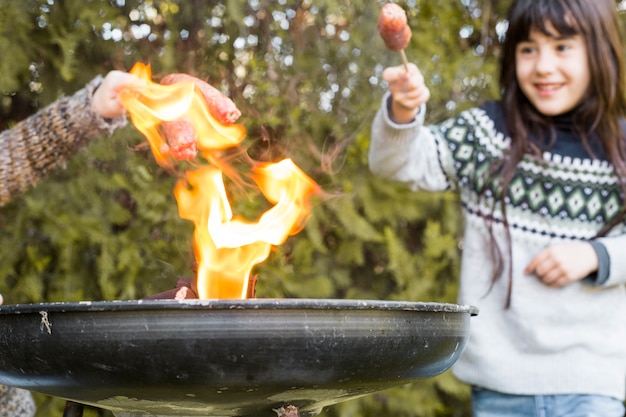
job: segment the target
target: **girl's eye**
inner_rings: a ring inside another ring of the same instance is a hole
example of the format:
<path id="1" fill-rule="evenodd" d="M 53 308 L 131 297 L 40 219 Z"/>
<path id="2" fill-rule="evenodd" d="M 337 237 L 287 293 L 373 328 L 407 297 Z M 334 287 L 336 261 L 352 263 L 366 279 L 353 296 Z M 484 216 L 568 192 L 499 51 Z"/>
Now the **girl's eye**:
<path id="1" fill-rule="evenodd" d="M 533 47 L 529 46 L 519 46 L 518 48 L 518 52 L 521 54 L 529 54 L 533 53 L 535 49 Z"/>
<path id="2" fill-rule="evenodd" d="M 556 47 L 557 51 L 562 52 L 563 52 L 567 51 L 571 49 L 571 46 L 568 44 L 558 44 Z"/>

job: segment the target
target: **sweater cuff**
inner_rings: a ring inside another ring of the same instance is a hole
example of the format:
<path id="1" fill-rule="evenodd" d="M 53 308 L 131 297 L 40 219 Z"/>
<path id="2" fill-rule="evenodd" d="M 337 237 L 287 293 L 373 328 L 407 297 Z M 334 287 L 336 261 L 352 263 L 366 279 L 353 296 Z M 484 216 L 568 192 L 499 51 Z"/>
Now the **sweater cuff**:
<path id="1" fill-rule="evenodd" d="M 608 271 L 608 280 L 602 285 L 607 286 L 622 284 L 626 283 L 626 256 L 624 256 L 624 247 L 626 247 L 626 234 L 599 238 L 593 240 L 601 243 L 606 248 L 610 261 L 610 267 Z"/>
<path id="2" fill-rule="evenodd" d="M 604 284 L 608 281 L 610 274 L 610 257 L 607 249 L 605 245 L 595 240 L 588 241 L 595 251 L 598 258 L 598 267 L 597 271 L 591 274 L 587 279 L 590 283 L 595 285 L 600 286 Z"/>
<path id="3" fill-rule="evenodd" d="M 383 108 L 386 110 L 383 112 L 384 116 L 385 123 L 399 129 L 404 128 L 413 128 L 416 126 L 422 126 L 425 120 L 426 104 L 422 104 L 419 109 L 415 117 L 412 122 L 406 123 L 399 123 L 394 120 L 391 116 L 391 102 L 392 98 L 391 93 L 387 91 L 384 95 L 382 100 Z"/>

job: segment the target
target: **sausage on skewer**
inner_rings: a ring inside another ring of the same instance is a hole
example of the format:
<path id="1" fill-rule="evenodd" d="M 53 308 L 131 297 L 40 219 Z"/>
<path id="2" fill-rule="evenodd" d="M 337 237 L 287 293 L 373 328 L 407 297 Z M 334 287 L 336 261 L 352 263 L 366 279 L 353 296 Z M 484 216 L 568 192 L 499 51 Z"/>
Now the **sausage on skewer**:
<path id="1" fill-rule="evenodd" d="M 168 85 L 185 81 L 193 81 L 196 87 L 201 93 L 208 107 L 209 112 L 218 122 L 226 125 L 234 123 L 241 115 L 241 113 L 232 100 L 217 89 L 206 82 L 187 74 L 180 73 L 168 74 L 161 80 L 161 84 Z M 198 139 L 191 123 L 183 119 L 173 121 L 163 122 L 161 127 L 166 137 L 169 147 L 169 152 L 171 156 L 179 160 L 190 160 L 196 157 L 198 150 Z"/>
<path id="2" fill-rule="evenodd" d="M 383 7 L 380 14 L 378 22 L 378 31 L 388 49 L 395 51 L 400 51 L 405 67 L 408 72 L 408 64 L 404 50 L 410 41 L 412 34 L 410 27 L 408 25 L 406 12 L 401 7 L 394 3 L 386 3 Z"/>

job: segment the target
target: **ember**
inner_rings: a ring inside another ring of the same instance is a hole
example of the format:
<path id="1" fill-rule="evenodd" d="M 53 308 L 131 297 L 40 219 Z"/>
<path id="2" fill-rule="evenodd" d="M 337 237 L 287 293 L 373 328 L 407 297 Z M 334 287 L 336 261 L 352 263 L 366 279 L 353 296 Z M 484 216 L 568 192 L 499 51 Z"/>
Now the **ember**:
<path id="1" fill-rule="evenodd" d="M 310 197 L 320 192 L 319 186 L 288 159 L 275 163 L 250 162 L 253 180 L 263 195 L 273 206 L 260 216 L 256 222 L 249 222 L 233 214 L 224 182 L 225 173 L 233 171 L 218 157 L 218 152 L 239 146 L 245 137 L 245 129 L 242 125 L 226 123 L 219 115 L 219 100 L 208 100 L 194 77 L 178 77 L 179 82 L 159 84 L 152 82 L 151 68 L 138 62 L 130 72 L 147 81 L 145 87 L 125 92 L 122 96 L 123 105 L 129 113 L 133 124 L 147 138 L 156 161 L 162 166 L 170 168 L 176 163 L 178 152 L 171 152 L 165 132 L 176 131 L 174 122 L 181 122 L 186 128 L 180 131 L 187 135 L 192 128 L 198 152 L 192 154 L 198 162 L 198 168 L 186 172 L 184 179 L 179 180 L 174 190 L 181 218 L 195 222 L 194 247 L 198 264 L 197 281 L 198 296 L 203 299 L 238 299 L 247 297 L 251 269 L 268 258 L 272 245 L 280 245 L 291 235 L 298 233 L 304 226 L 310 214 Z"/>

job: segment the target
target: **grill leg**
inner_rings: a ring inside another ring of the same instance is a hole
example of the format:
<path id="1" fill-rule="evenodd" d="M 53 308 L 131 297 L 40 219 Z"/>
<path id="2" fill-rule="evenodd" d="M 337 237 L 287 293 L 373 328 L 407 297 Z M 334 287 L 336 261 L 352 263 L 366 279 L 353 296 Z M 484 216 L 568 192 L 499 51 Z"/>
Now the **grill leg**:
<path id="1" fill-rule="evenodd" d="M 66 401 L 65 407 L 64 410 L 63 417 L 81 417 L 83 416 L 83 412 L 84 406 L 81 404 L 70 401 Z"/>

